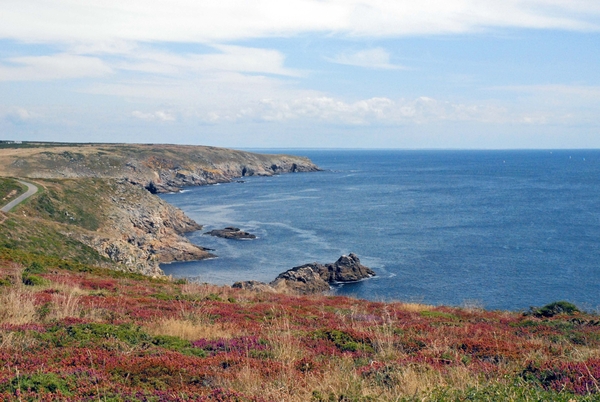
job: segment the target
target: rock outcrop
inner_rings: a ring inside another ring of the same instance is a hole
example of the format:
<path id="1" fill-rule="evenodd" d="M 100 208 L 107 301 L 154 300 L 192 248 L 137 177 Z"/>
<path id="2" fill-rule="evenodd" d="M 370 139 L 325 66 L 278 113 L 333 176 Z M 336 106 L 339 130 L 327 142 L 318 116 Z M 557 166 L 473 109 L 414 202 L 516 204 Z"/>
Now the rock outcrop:
<path id="1" fill-rule="evenodd" d="M 256 235 L 241 230 L 241 229 L 234 227 L 228 227 L 218 230 L 214 230 L 204 233 L 204 234 L 222 238 L 239 240 L 256 239 Z"/>
<path id="2" fill-rule="evenodd" d="M 136 186 L 124 182 L 119 184 L 127 193 L 129 197 L 120 197 L 119 202 L 113 206 L 111 213 L 102 231 L 113 235 L 106 238 L 100 236 L 95 238 L 89 245 L 104 255 L 119 263 L 132 268 L 131 270 L 153 276 L 163 274 L 158 264 L 179 261 L 187 261 L 205 259 L 215 256 L 205 249 L 190 243 L 182 234 L 203 229 L 200 225 L 185 215 L 182 211 L 159 198 Z"/>
<path id="3" fill-rule="evenodd" d="M 269 285 L 263 282 L 251 280 L 251 281 L 236 282 L 231 286 L 234 288 L 249 290 L 260 292 L 274 292 L 275 290 Z"/>
<path id="4" fill-rule="evenodd" d="M 320 293 L 330 290 L 330 285 L 335 283 L 354 282 L 371 277 L 376 275 L 374 271 L 367 267 L 361 264 L 357 255 L 352 253 L 348 256 L 341 256 L 335 263 L 327 264 L 312 263 L 292 268 L 282 273 L 273 281 L 268 284 L 256 281 L 238 282 L 234 283 L 232 287 L 256 290 L 270 289 L 277 292 L 302 295 Z"/>

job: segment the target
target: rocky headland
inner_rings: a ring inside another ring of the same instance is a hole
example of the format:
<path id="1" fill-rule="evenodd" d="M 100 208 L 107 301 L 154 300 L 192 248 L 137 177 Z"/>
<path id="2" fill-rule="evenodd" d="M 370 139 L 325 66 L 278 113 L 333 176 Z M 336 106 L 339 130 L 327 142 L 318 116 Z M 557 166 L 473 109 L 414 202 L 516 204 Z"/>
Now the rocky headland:
<path id="1" fill-rule="evenodd" d="M 165 202 L 154 194 L 178 191 L 185 187 L 230 182 L 237 178 L 248 176 L 269 176 L 286 173 L 319 171 L 318 167 L 306 158 L 286 155 L 266 155 L 212 147 L 144 144 L 76 144 L 24 143 L 17 145 L 0 147 L 0 176 L 20 177 L 38 184 L 44 190 L 11 214 L 17 227 L 28 227 L 27 231 L 9 231 L 6 225 L 0 226 L 0 239 L 13 247 L 33 247 L 43 232 L 48 237 L 48 228 L 52 228 L 52 237 L 65 239 L 53 242 L 54 250 L 39 250 L 63 255 L 74 241 L 82 244 L 75 249 L 91 248 L 97 253 L 99 262 L 112 260 L 114 268 L 154 276 L 163 275 L 159 263 L 195 260 L 214 257 L 207 249 L 192 244 L 182 235 L 188 232 L 202 230 L 202 226 L 188 217 L 179 209 Z M 229 238 L 244 238 L 251 235 L 241 231 L 230 231 Z M 56 242 L 64 244 L 62 249 Z M 87 258 L 91 254 L 84 250 Z"/>
<path id="2" fill-rule="evenodd" d="M 0 149 L 0 176 L 31 178 L 104 178 L 123 179 L 145 188 L 152 193 L 162 193 L 178 191 L 183 187 L 230 182 L 234 179 L 247 176 L 269 176 L 285 173 L 319 171 L 318 167 L 307 158 L 297 156 L 260 154 L 222 148 L 199 146 L 156 144 L 72 144 L 26 143 L 19 147 Z"/>
<path id="3" fill-rule="evenodd" d="M 261 291 L 267 291 L 301 295 L 320 293 L 330 290 L 330 286 L 337 283 L 354 282 L 371 277 L 376 275 L 374 271 L 367 267 L 361 264 L 359 257 L 352 252 L 349 256 L 342 255 L 336 262 L 328 264 L 310 263 L 292 268 L 278 275 L 276 279 L 269 283 L 265 283 L 256 281 L 246 281 L 233 283 L 232 287 Z"/>

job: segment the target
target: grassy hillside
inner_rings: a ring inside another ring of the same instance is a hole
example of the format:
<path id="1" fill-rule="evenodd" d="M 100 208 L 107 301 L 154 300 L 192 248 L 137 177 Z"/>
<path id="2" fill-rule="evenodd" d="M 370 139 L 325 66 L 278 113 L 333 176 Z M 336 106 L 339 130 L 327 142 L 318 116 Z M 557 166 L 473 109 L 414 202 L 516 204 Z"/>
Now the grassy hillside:
<path id="1" fill-rule="evenodd" d="M 26 188 L 15 180 L 13 179 L 0 177 L 0 207 L 8 203 L 26 191 Z"/>
<path id="2" fill-rule="evenodd" d="M 566 309 L 549 308 L 525 314 L 397 303 L 377 303 L 342 297 L 296 297 L 180 282 L 176 283 L 102 269 L 75 262 L 7 249 L 0 252 L 0 400 L 186 401 L 190 400 L 237 401 L 309 401 L 524 400 L 549 401 L 598 400 L 600 371 L 600 317 Z"/>

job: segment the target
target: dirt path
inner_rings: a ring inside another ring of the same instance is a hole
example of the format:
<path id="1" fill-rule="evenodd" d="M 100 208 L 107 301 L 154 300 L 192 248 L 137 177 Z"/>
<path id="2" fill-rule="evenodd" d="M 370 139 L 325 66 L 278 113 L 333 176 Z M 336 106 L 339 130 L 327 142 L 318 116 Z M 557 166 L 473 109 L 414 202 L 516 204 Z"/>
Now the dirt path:
<path id="1" fill-rule="evenodd" d="M 38 187 L 30 183 L 19 180 L 16 180 L 20 183 L 27 186 L 28 190 L 26 192 L 4 206 L 0 210 L 2 213 L 6 213 L 23 201 L 31 196 L 38 191 Z M 4 220 L 0 215 L 0 219 Z"/>

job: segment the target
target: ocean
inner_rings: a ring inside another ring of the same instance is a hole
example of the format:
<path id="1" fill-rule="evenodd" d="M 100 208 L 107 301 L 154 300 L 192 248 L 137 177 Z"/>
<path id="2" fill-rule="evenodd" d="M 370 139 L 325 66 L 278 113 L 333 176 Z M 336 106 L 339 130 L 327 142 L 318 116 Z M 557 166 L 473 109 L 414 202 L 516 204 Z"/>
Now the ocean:
<path id="1" fill-rule="evenodd" d="M 227 284 L 243 280 L 270 281 L 287 269 L 310 262 L 332 263 L 343 254 L 356 253 L 364 264 L 375 270 L 378 276 L 364 281 L 335 287 L 333 293 L 378 301 L 399 301 L 520 311 L 559 300 L 567 300 L 587 309 L 598 309 L 600 277 L 600 150 L 515 151 L 261 150 L 266 153 L 285 153 L 307 156 L 322 168 L 323 172 L 286 174 L 272 177 L 246 177 L 238 182 L 185 189 L 182 193 L 160 195 L 163 199 L 180 208 L 204 227 L 204 231 L 188 234 L 191 242 L 216 250 L 217 259 L 161 265 L 166 274 L 208 283 Z M 240 241 L 215 238 L 201 233 L 233 225 L 258 236 L 256 240 Z"/>

